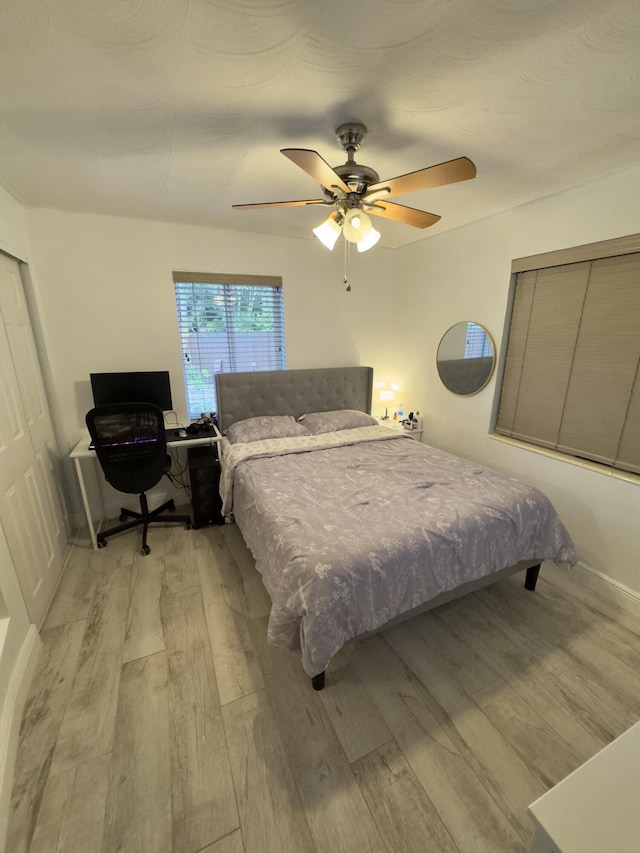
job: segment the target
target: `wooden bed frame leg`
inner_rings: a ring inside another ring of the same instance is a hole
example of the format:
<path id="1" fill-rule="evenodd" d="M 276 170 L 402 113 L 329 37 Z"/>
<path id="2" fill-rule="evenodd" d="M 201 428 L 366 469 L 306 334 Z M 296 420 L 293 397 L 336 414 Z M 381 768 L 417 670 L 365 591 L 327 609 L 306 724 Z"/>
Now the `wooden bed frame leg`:
<path id="1" fill-rule="evenodd" d="M 311 682 L 314 690 L 319 691 L 323 689 L 325 685 L 325 670 L 312 678 Z"/>
<path id="2" fill-rule="evenodd" d="M 533 591 L 535 590 L 537 581 L 541 566 L 540 564 L 531 567 L 526 570 L 526 576 L 524 585 L 527 590 Z"/>

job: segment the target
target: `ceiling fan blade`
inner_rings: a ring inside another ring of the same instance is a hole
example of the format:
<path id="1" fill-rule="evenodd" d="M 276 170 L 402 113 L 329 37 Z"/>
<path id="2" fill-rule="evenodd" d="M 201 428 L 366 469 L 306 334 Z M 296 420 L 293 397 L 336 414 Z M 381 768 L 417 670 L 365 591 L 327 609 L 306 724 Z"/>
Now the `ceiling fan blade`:
<path id="1" fill-rule="evenodd" d="M 472 161 L 465 157 L 461 157 L 443 163 L 422 169 L 369 186 L 366 193 L 370 193 L 388 187 L 389 192 L 387 197 L 428 189 L 474 178 L 476 174 L 476 168 Z"/>
<path id="2" fill-rule="evenodd" d="M 330 203 L 324 199 L 312 199 L 310 200 L 301 200 L 283 201 L 262 203 L 236 204 L 232 205 L 232 208 L 237 209 L 252 209 L 274 207 L 296 207 L 310 205 L 329 205 Z"/>
<path id="3" fill-rule="evenodd" d="M 425 228 L 435 224 L 442 218 L 438 215 L 394 203 L 380 200 L 371 205 L 365 205 L 366 212 L 389 219 L 420 228 Z"/>
<path id="4" fill-rule="evenodd" d="M 325 160 L 315 150 L 289 148 L 287 149 L 281 149 L 281 153 L 302 169 L 323 186 L 330 190 L 333 187 L 338 187 L 345 193 L 350 193 L 350 188 Z"/>

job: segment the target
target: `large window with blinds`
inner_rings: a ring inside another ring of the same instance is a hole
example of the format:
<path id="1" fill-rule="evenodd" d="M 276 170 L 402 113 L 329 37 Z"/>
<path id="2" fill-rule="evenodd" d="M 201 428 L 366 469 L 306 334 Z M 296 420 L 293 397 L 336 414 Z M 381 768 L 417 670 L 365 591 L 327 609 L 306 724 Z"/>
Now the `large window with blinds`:
<path id="1" fill-rule="evenodd" d="M 640 235 L 517 260 L 511 268 L 516 277 L 513 304 L 495 432 L 524 442 L 633 473 L 640 473 Z"/>
<path id="2" fill-rule="evenodd" d="M 203 413 L 216 412 L 215 373 L 285 369 L 284 324 L 282 281 L 279 277 L 209 274 L 178 271 L 173 273 L 188 413 L 189 417 L 195 421 Z"/>

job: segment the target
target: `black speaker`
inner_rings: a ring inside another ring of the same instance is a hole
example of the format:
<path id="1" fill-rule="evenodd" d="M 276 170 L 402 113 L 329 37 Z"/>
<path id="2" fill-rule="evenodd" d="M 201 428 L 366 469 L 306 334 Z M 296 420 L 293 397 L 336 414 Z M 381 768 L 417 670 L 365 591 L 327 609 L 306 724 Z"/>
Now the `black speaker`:
<path id="1" fill-rule="evenodd" d="M 224 519 L 221 512 L 222 508 L 222 501 L 219 493 L 220 469 L 216 443 L 202 447 L 188 447 L 188 463 L 193 514 L 193 527 L 197 528 L 209 524 L 224 524 Z"/>

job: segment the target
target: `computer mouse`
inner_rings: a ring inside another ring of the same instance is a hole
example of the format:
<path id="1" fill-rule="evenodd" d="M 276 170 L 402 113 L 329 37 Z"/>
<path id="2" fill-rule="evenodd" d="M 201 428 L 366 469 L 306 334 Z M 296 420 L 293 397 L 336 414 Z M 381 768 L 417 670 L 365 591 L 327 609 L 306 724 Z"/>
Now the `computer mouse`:
<path id="1" fill-rule="evenodd" d="M 186 429 L 182 428 L 175 430 L 175 433 L 176 437 L 182 438 L 186 438 L 187 434 Z"/>

